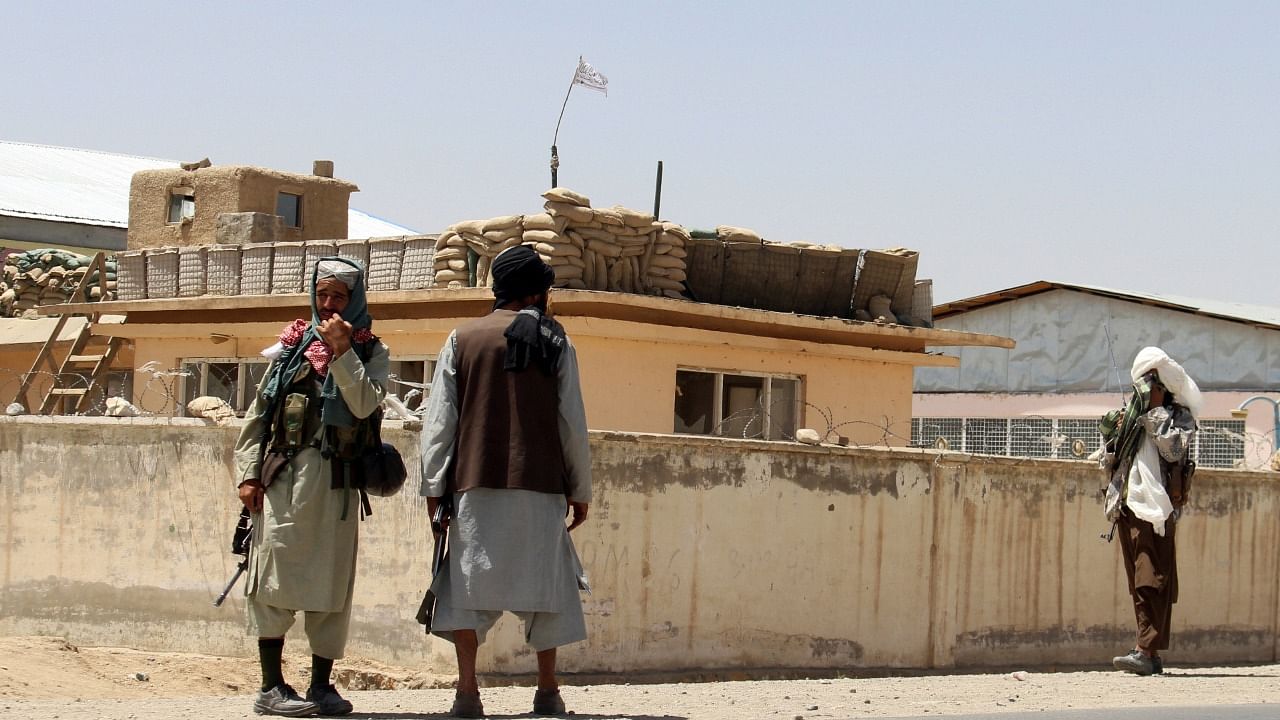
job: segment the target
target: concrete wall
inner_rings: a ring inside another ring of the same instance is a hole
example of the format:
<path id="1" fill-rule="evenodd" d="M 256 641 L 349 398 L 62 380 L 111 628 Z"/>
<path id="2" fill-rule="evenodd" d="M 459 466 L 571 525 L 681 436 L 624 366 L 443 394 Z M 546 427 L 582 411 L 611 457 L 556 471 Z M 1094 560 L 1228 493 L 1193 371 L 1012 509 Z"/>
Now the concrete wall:
<path id="1" fill-rule="evenodd" d="M 1133 620 L 1116 547 L 1100 541 L 1099 473 L 1086 463 L 992 459 L 896 449 L 848 449 L 683 437 L 596 433 L 591 440 L 597 492 L 590 522 L 573 535 L 595 591 L 585 600 L 591 640 L 561 652 L 564 669 L 577 672 L 958 667 L 1098 663 L 1131 646 Z M 209 603 L 234 567 L 226 548 L 237 509 L 229 470 L 236 429 L 205 426 L 194 420 L 0 418 L 0 632 L 66 635 L 72 642 L 250 655 L 238 597 L 216 611 Z M 1175 609 L 1172 659 L 1178 662 L 1276 661 L 1280 500 L 1275 483 L 1262 474 L 1206 471 L 1199 476 L 1191 512 L 1178 528 L 1183 597 Z M 374 515 L 363 524 L 351 652 L 446 673 L 453 666 L 448 645 L 423 638 L 412 617 L 426 583 L 430 547 L 423 500 L 411 491 L 375 501 Z M 518 624 L 506 619 L 480 652 L 484 672 L 528 672 L 534 657 L 521 643 Z M 416 434 L 395 429 L 387 433 L 414 467 Z"/>
<path id="2" fill-rule="evenodd" d="M 279 241 L 297 241 L 347 237 L 349 195 L 358 188 L 353 184 L 329 178 L 276 171 L 247 166 L 214 166 L 191 171 L 176 169 L 147 170 L 135 173 L 131 183 L 127 244 L 129 249 L 214 244 L 218 214 L 256 211 L 275 215 L 277 192 L 285 192 L 302 195 L 302 226 L 298 228 L 283 228 Z M 170 196 L 174 188 L 188 188 L 195 198 L 195 213 L 190 222 L 168 223 Z"/>

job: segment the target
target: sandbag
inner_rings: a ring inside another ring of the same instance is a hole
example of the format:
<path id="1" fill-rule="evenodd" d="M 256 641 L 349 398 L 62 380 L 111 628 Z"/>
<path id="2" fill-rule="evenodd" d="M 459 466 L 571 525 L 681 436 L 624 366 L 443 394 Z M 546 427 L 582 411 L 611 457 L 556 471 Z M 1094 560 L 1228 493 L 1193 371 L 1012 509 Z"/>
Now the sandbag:
<path id="1" fill-rule="evenodd" d="M 469 220 L 455 223 L 448 228 L 458 234 L 469 233 L 475 235 L 479 235 L 483 233 L 484 229 L 484 220 Z"/>
<path id="2" fill-rule="evenodd" d="M 541 194 L 546 200 L 555 202 L 564 203 L 581 207 L 590 207 L 590 201 L 588 197 L 564 187 L 555 187 Z"/>
<path id="3" fill-rule="evenodd" d="M 763 241 L 760 235 L 754 231 L 749 229 L 732 226 L 721 225 L 716 227 L 716 236 L 721 240 L 725 242 L 741 242 L 762 243 Z"/>
<path id="4" fill-rule="evenodd" d="M 614 205 L 610 209 L 620 216 L 626 226 L 630 227 L 647 228 L 653 224 L 654 220 L 652 215 L 636 210 L 619 205 Z"/>
<path id="5" fill-rule="evenodd" d="M 515 225 L 504 229 L 496 230 L 488 230 L 483 233 L 483 237 L 491 244 L 498 244 L 512 237 L 517 237 L 522 235 L 522 229 L 520 225 Z"/>
<path id="6" fill-rule="evenodd" d="M 608 226 L 624 226 L 625 222 L 620 214 L 614 210 L 610 209 L 596 209 L 594 212 L 594 220 Z"/>
<path id="7" fill-rule="evenodd" d="M 436 270 L 435 277 L 437 284 L 441 283 L 445 283 L 453 281 L 465 281 L 469 280 L 467 271 L 460 271 L 449 269 L 447 270 Z"/>
<path id="8" fill-rule="evenodd" d="M 550 213 L 545 212 L 536 214 L 524 216 L 523 226 L 524 230 L 547 230 L 560 232 L 557 221 Z"/>
<path id="9" fill-rule="evenodd" d="M 547 230 L 526 230 L 522 235 L 524 242 L 528 242 L 558 244 L 565 242 L 565 238 L 555 232 Z"/>
<path id="10" fill-rule="evenodd" d="M 622 248 L 615 244 L 594 240 L 587 240 L 587 249 L 610 259 L 615 259 L 622 256 Z"/>
<path id="11" fill-rule="evenodd" d="M 580 250 L 571 244 L 565 243 L 553 243 L 539 242 L 534 245 L 535 250 L 541 254 L 547 256 L 555 257 L 572 256 L 580 256 Z"/>
<path id="12" fill-rule="evenodd" d="M 500 231 L 520 226 L 523 216 L 519 215 L 507 215 L 495 217 L 482 222 L 482 233 L 487 233 L 493 231 Z"/>

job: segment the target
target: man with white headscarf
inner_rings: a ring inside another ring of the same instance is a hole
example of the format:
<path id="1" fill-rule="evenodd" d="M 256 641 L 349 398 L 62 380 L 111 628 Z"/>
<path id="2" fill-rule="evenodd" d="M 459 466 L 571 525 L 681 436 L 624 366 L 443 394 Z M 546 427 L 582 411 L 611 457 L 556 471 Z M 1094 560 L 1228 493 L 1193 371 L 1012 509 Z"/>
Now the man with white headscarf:
<path id="1" fill-rule="evenodd" d="M 334 659 L 343 657 L 348 634 L 354 584 L 358 528 L 364 496 L 351 460 L 367 450 L 370 423 L 378 422 L 389 369 L 388 348 L 371 332 L 372 320 L 367 311 L 363 267 L 348 258 L 325 258 L 317 263 L 312 279 L 312 320 L 298 320 L 286 327 L 276 344 L 262 352 L 271 362 L 249 410 L 235 451 L 241 500 L 252 515 L 253 536 L 246 588 L 248 633 L 258 638 L 263 683 L 254 703 L 255 713 L 293 717 L 347 714 L 353 709 L 329 681 Z M 284 636 L 302 610 L 312 653 L 311 683 L 304 700 L 284 679 L 281 664 Z"/>
<path id="2" fill-rule="evenodd" d="M 1134 393 L 1123 411 L 1113 411 L 1104 416 L 1100 427 L 1108 450 L 1103 461 L 1110 478 L 1104 508 L 1118 535 L 1137 624 L 1137 646 L 1127 654 L 1112 659 L 1117 669 L 1140 675 L 1162 674 L 1164 665 L 1158 651 L 1168 649 L 1172 608 L 1178 594 L 1175 542 L 1176 522 L 1185 503 L 1195 465 L 1190 458 L 1190 448 L 1203 398 L 1197 386 L 1182 367 L 1158 347 L 1146 347 L 1137 354 L 1131 372 Z"/>

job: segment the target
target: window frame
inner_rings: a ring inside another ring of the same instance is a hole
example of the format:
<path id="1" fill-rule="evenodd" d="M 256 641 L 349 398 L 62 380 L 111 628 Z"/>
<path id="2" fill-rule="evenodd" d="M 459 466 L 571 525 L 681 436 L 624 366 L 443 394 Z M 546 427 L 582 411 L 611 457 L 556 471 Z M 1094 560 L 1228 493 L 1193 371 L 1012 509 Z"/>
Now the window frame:
<path id="1" fill-rule="evenodd" d="M 277 190 L 277 195 L 275 207 L 275 214 L 280 216 L 284 227 L 290 229 L 302 229 L 304 218 L 304 193 L 300 191 L 296 192 L 285 190 Z M 293 216 L 293 224 L 290 223 L 290 217 L 281 213 L 281 200 L 283 196 L 288 196 L 296 199 Z"/>
<path id="2" fill-rule="evenodd" d="M 418 414 L 419 410 L 424 410 L 430 397 L 432 382 L 438 360 L 438 354 L 409 354 L 405 355 L 392 355 L 389 359 L 389 363 L 420 362 L 424 363 L 422 396 L 417 408 L 410 411 Z M 416 390 L 412 385 L 402 384 L 408 382 L 400 380 L 397 375 L 394 380 L 389 371 L 386 391 L 390 394 L 394 394 L 403 401 L 404 394 L 398 391 L 398 387 L 409 387 Z"/>
<path id="3" fill-rule="evenodd" d="M 176 187 L 169 190 L 169 200 L 166 206 L 165 217 L 166 225 L 180 225 L 193 222 L 196 209 L 195 193 L 193 189 L 184 187 Z M 177 219 L 173 218 L 177 210 Z"/>
<path id="4" fill-rule="evenodd" d="M 208 395 L 210 365 L 237 365 L 237 377 L 235 398 L 229 403 L 239 418 L 243 417 L 253 402 L 257 388 L 256 383 L 244 382 L 250 376 L 246 366 L 259 365 L 265 368 L 270 362 L 266 358 L 206 357 L 179 357 L 179 368 L 185 371 L 188 365 L 199 365 L 198 376 L 193 378 L 183 372 L 179 377 L 179 385 L 176 402 L 179 416 L 187 416 L 186 406 L 192 383 L 198 383 L 195 397 Z"/>
<path id="5" fill-rule="evenodd" d="M 724 376 L 763 378 L 764 382 L 761 391 L 761 403 L 764 408 L 772 407 L 772 381 L 776 379 L 796 383 L 796 391 L 792 410 L 796 430 L 803 426 L 802 412 L 804 405 L 805 377 L 801 375 L 752 371 L 715 369 L 699 366 L 676 365 L 676 379 L 681 372 L 693 372 L 713 375 L 715 379 L 713 387 L 712 402 L 712 432 L 708 434 L 683 432 L 676 429 L 675 404 L 676 397 L 673 390 L 672 405 L 673 412 L 672 427 L 672 434 L 708 437 L 728 437 L 722 433 L 725 420 L 723 414 L 724 392 Z M 746 439 L 772 441 L 791 439 L 780 437 L 776 440 L 770 437 L 773 433 L 773 417 L 771 412 L 764 412 L 759 436 L 754 436 Z M 679 387 L 677 382 L 675 389 Z"/>

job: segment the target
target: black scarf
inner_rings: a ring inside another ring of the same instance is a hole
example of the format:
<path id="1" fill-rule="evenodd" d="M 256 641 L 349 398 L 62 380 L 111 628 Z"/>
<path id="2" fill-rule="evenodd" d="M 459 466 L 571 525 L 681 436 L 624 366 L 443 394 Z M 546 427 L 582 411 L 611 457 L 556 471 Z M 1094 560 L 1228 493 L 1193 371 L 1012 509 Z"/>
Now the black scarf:
<path id="1" fill-rule="evenodd" d="M 557 364 L 566 342 L 564 330 L 559 323 L 545 314 L 545 305 L 525 307 L 518 312 L 504 334 L 507 339 L 507 350 L 503 369 L 520 372 L 533 362 L 547 375 L 555 374 Z M 554 270 L 542 260 L 540 256 L 527 246 L 516 246 L 499 254 L 491 266 L 496 309 L 513 302 L 520 302 L 529 296 L 545 295 L 555 279 Z"/>
<path id="2" fill-rule="evenodd" d="M 507 340 L 507 346 L 504 369 L 515 372 L 524 371 L 532 361 L 547 375 L 555 375 L 558 361 L 566 343 L 566 337 L 563 327 L 554 319 L 544 314 L 540 307 L 530 306 L 519 311 L 504 333 Z"/>

